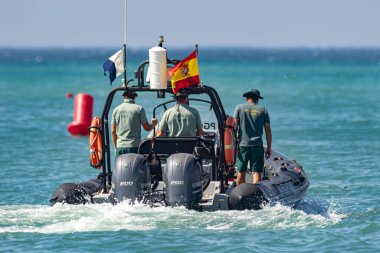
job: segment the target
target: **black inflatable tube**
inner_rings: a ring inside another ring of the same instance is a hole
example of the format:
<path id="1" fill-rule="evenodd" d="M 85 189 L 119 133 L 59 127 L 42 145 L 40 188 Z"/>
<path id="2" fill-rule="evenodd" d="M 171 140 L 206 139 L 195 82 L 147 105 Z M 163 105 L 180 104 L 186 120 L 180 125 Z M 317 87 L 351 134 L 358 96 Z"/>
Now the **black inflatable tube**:
<path id="1" fill-rule="evenodd" d="M 256 185 L 249 183 L 244 183 L 237 186 L 230 192 L 229 199 L 229 208 L 233 210 L 258 210 L 263 208 L 268 202 L 264 197 L 262 192 Z"/>
<path id="2" fill-rule="evenodd" d="M 78 184 L 72 183 L 65 183 L 59 186 L 56 190 L 52 195 L 49 201 L 50 201 L 51 207 L 57 203 L 78 204 L 84 204 L 88 202 L 87 196 L 91 196 L 91 195 L 99 190 L 101 186 L 101 179 L 91 179 L 93 180 L 86 181 Z"/>

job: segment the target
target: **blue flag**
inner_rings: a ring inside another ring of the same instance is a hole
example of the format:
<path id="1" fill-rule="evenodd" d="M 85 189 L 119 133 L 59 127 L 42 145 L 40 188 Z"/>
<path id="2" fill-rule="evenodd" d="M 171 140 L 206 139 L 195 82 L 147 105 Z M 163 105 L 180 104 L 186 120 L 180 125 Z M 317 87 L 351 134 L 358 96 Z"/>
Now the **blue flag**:
<path id="1" fill-rule="evenodd" d="M 109 73 L 109 77 L 111 85 L 112 85 L 112 82 L 125 70 L 124 67 L 124 58 L 123 49 L 121 49 L 104 62 L 103 67 L 104 71 L 104 75 L 106 75 L 107 70 Z"/>

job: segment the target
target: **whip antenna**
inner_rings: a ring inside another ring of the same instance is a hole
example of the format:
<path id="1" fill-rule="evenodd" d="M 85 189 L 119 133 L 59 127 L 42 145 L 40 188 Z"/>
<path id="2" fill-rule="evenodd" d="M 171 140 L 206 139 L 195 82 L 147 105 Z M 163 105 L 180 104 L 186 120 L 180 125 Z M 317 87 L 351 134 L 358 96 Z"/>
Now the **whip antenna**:
<path id="1" fill-rule="evenodd" d="M 124 23 L 125 27 L 124 32 L 124 47 L 123 45 L 124 50 L 123 54 L 124 68 L 124 80 L 123 84 L 126 88 L 127 84 L 127 77 L 126 70 L 127 72 L 126 65 L 126 51 L 127 33 L 127 0 L 125 0 L 125 6 Z"/>

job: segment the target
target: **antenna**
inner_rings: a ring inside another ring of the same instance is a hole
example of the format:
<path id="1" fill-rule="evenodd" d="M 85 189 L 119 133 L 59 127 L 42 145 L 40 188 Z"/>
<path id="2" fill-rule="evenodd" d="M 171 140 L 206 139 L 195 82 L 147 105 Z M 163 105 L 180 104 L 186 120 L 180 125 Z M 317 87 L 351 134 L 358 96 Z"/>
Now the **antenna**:
<path id="1" fill-rule="evenodd" d="M 158 46 L 161 47 L 163 46 L 164 38 L 163 34 L 162 36 L 161 34 L 159 37 L 159 42 Z"/>
<path id="2" fill-rule="evenodd" d="M 124 44 L 123 48 L 124 48 L 123 52 L 124 70 L 124 80 L 123 84 L 126 88 L 127 86 L 127 77 L 126 70 L 127 72 L 126 65 L 126 51 L 127 33 L 127 0 L 125 0 L 125 18 L 124 23 L 125 21 L 124 38 Z"/>

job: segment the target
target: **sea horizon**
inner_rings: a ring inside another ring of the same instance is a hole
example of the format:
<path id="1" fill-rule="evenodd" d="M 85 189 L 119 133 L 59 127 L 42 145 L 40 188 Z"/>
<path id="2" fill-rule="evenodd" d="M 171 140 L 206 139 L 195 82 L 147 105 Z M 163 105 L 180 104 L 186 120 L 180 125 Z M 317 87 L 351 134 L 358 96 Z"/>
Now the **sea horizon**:
<path id="1" fill-rule="evenodd" d="M 276 63 L 276 62 L 305 63 L 366 63 L 380 63 L 380 47 L 283 47 L 206 47 L 198 49 L 198 59 L 208 61 L 244 61 Z M 27 59 L 33 56 L 39 56 L 38 60 L 47 59 L 54 61 L 75 60 L 98 60 L 106 59 L 121 48 L 111 47 L 29 47 L 22 48 L 16 47 L 0 47 L 0 60 L 8 60 L 12 61 L 17 60 Z M 127 63 L 131 60 L 148 58 L 148 48 L 127 48 Z M 178 58 L 184 57 L 194 49 L 194 47 L 168 48 L 168 55 L 169 59 L 173 55 Z"/>

